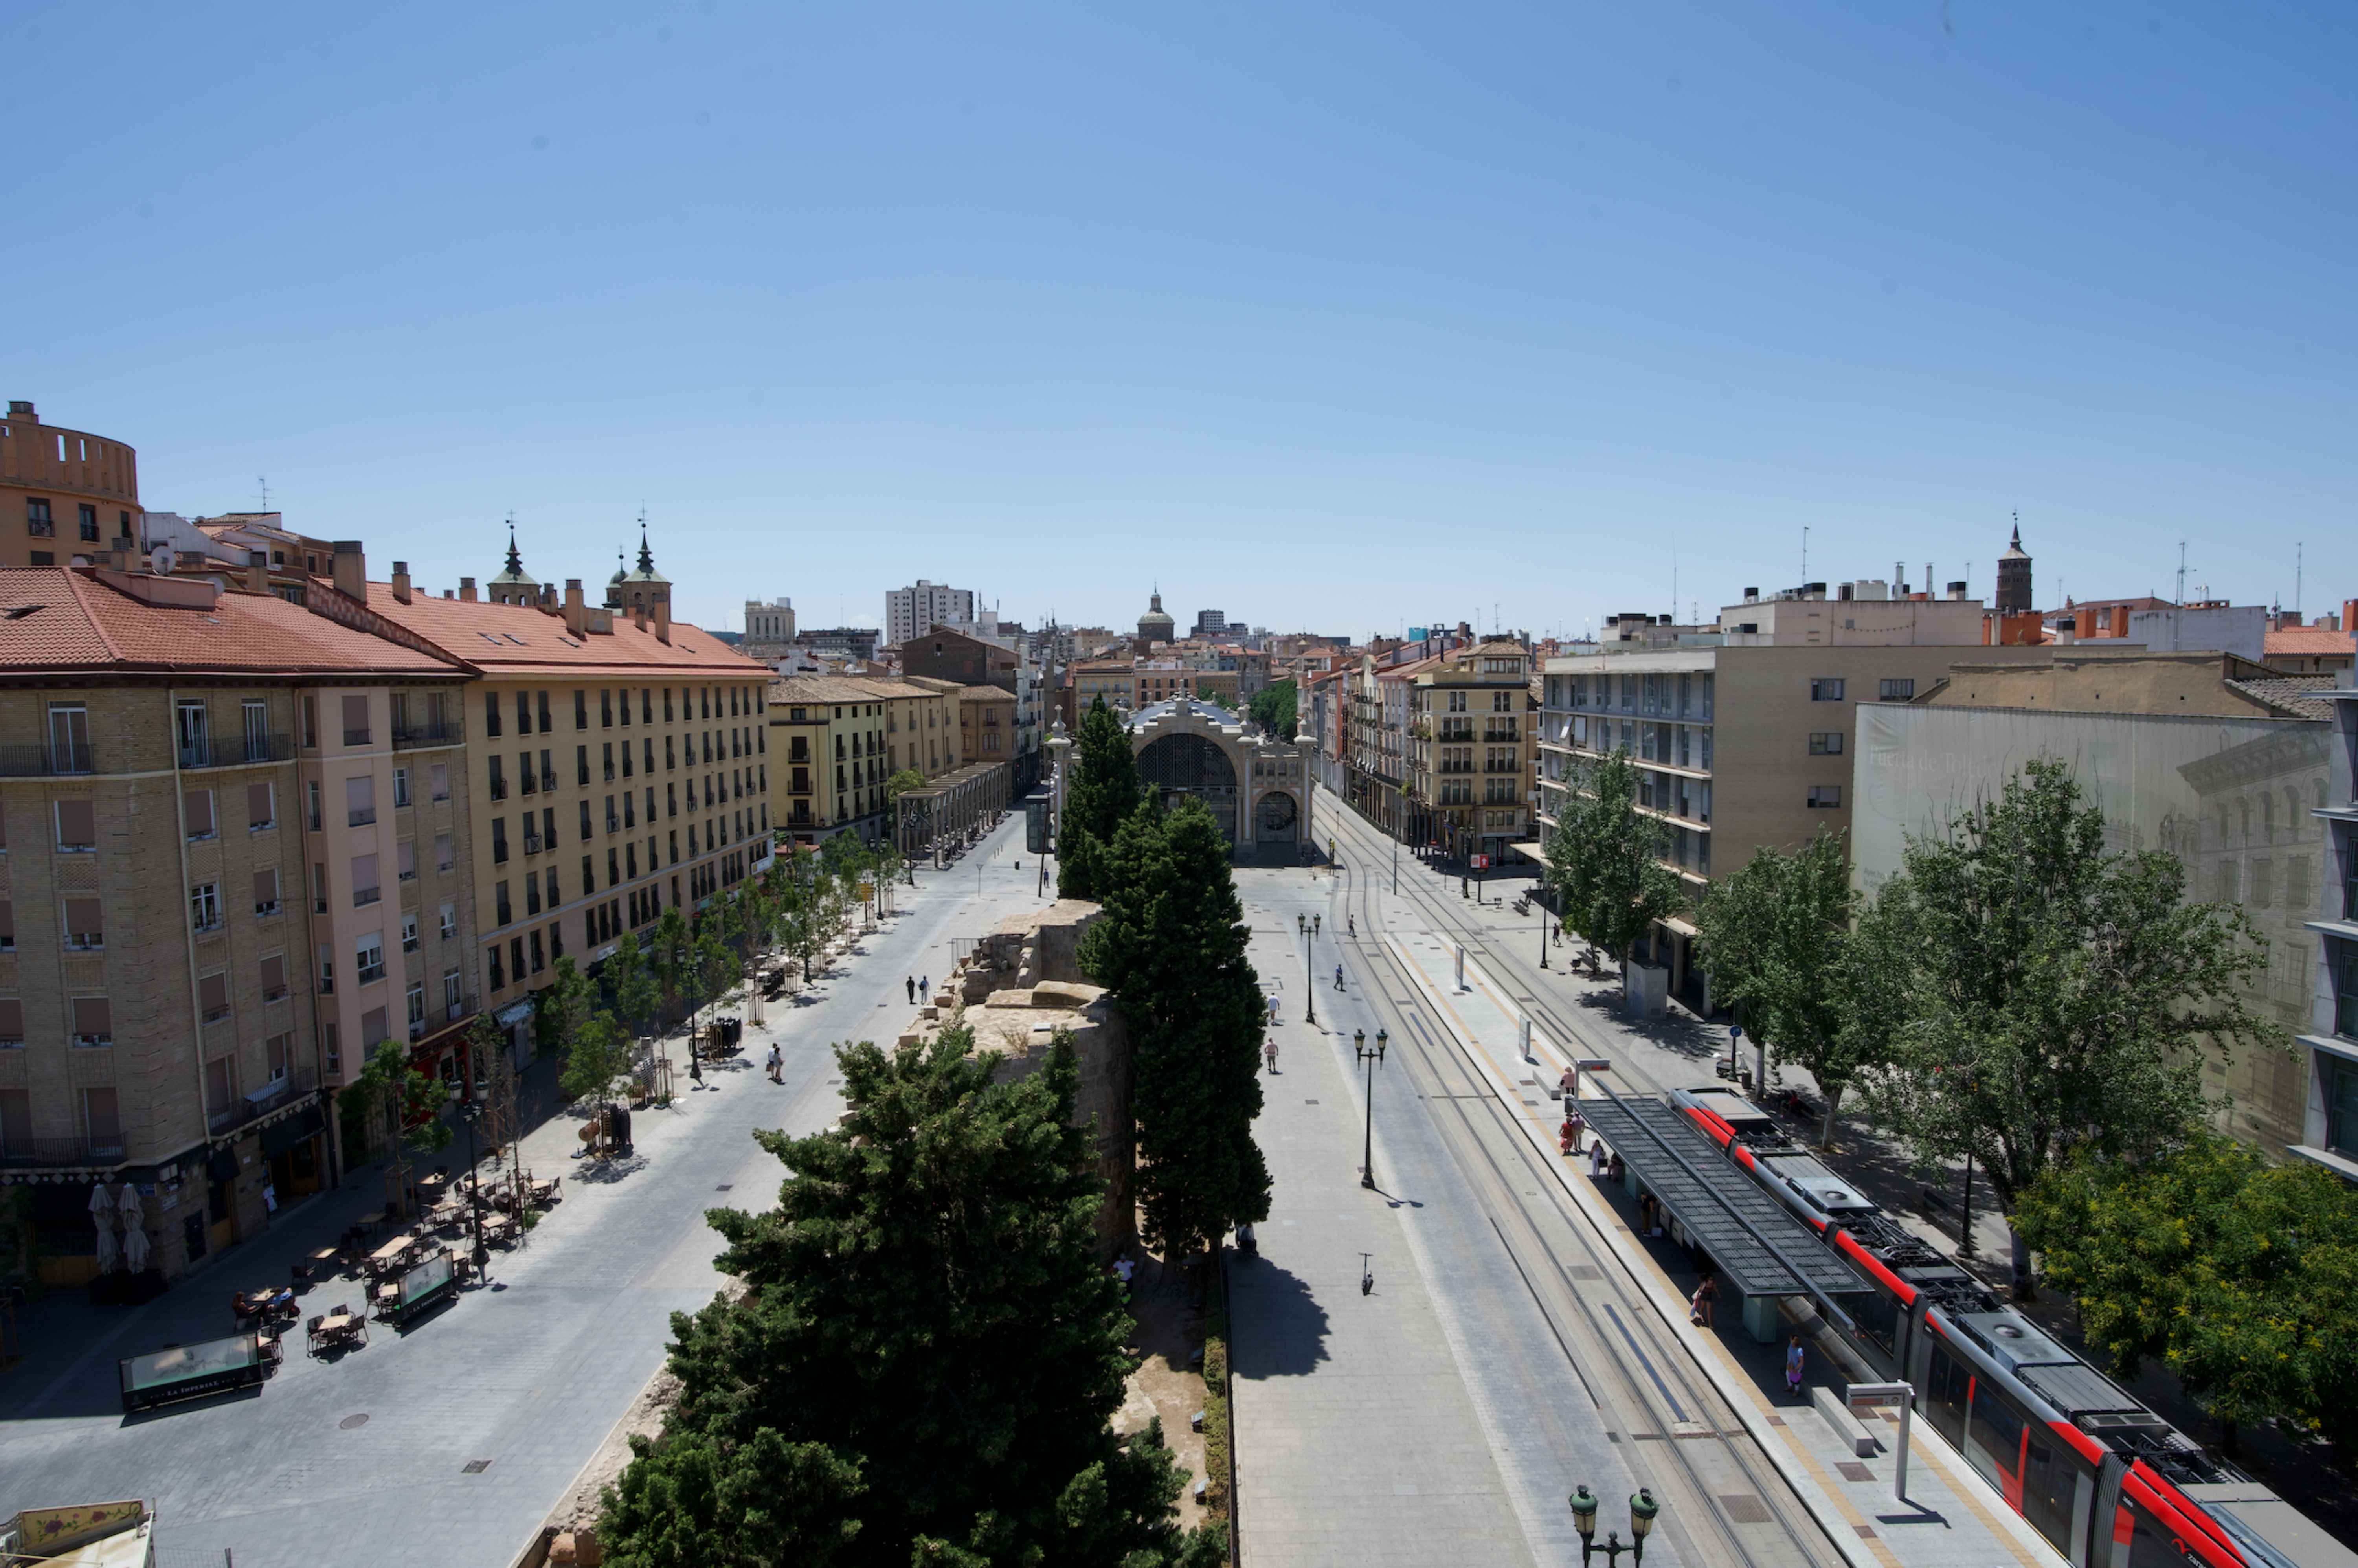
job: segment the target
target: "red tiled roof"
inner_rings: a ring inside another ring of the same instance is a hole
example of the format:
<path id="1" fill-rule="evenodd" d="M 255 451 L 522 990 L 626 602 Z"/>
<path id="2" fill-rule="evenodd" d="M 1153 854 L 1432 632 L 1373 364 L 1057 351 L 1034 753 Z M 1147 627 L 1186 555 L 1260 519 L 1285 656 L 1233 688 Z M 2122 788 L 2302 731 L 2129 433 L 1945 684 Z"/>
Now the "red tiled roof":
<path id="1" fill-rule="evenodd" d="M 2351 654 L 2358 645 L 2353 633 L 2318 626 L 2302 626 L 2269 631 L 2265 634 L 2264 652 L 2265 655 L 2296 655 Z"/>
<path id="2" fill-rule="evenodd" d="M 222 593 L 211 604 L 149 604 L 111 583 L 93 568 L 0 568 L 0 670 L 108 669 L 128 671 L 291 674 L 341 671 L 453 675 L 462 673 L 453 663 L 327 619 L 274 595 Z M 172 587 L 194 596 L 200 583 L 174 581 Z"/>
<path id="3" fill-rule="evenodd" d="M 573 674 L 698 674 L 728 678 L 775 678 L 770 666 L 747 658 L 692 624 L 673 621 L 668 645 L 655 636 L 653 622 L 642 632 L 626 613 L 613 613 L 611 633 L 573 638 L 562 616 L 525 606 L 415 595 L 407 605 L 395 600 L 389 585 L 371 583 L 367 608 L 464 662 L 497 675 L 563 668 Z"/>

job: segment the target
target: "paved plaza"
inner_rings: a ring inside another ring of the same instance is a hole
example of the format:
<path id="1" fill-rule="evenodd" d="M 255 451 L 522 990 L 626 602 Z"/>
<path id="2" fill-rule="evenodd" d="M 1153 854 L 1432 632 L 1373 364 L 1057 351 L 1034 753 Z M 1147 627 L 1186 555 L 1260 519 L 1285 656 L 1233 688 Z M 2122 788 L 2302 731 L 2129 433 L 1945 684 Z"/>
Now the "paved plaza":
<path id="1" fill-rule="evenodd" d="M 1010 913 L 1037 905 L 1036 871 L 1016 816 L 965 860 L 899 890 L 901 909 L 805 997 L 769 1009 L 786 1062 L 783 1087 L 762 1072 L 770 1035 L 749 1025 L 744 1053 L 693 1091 L 681 1075 L 673 1108 L 634 1117 L 635 1155 L 598 1173 L 572 1158 L 578 1120 L 561 1114 L 525 1139 L 525 1161 L 537 1174 L 564 1176 L 564 1196 L 514 1252 L 493 1252 L 492 1281 L 404 1333 L 373 1322 L 367 1346 L 329 1361 L 306 1357 L 299 1323 L 287 1336 L 285 1367 L 258 1390 L 124 1418 L 116 1391 L 116 1357 L 231 1332 L 228 1295 L 236 1287 L 287 1280 L 290 1261 L 335 1238 L 382 1187 L 377 1168 L 283 1215 L 267 1235 L 230 1249 L 211 1268 L 141 1308 L 94 1308 L 61 1292 L 20 1321 L 28 1356 L 0 1380 L 0 1515 L 21 1508 L 138 1496 L 159 1509 L 159 1541 L 175 1552 L 233 1553 L 239 1568 L 361 1568 L 390 1559 L 455 1568 L 507 1568 L 664 1359 L 670 1314 L 704 1305 L 721 1283 L 711 1264 L 719 1240 L 700 1217 L 710 1206 L 767 1206 L 784 1173 L 749 1136 L 757 1127 L 815 1131 L 839 1114 L 832 1043 L 895 1035 L 911 1014 L 903 977 L 947 973 L 953 938 L 979 936 Z M 364 1290 L 341 1278 L 313 1288 L 303 1303 L 307 1318 Z M 464 1163 L 464 1135 L 443 1158 Z"/>

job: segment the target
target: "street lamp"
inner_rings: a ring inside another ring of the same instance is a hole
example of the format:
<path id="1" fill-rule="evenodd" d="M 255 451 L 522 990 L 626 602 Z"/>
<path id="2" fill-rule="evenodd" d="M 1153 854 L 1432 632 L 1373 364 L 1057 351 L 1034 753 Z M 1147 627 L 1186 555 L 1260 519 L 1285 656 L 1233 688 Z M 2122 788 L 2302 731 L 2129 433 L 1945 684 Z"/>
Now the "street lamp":
<path id="1" fill-rule="evenodd" d="M 1661 1509 L 1649 1488 L 1642 1487 L 1629 1500 L 1632 1542 L 1626 1546 L 1618 1541 L 1617 1531 L 1609 1531 L 1607 1541 L 1601 1548 L 1593 1540 L 1599 1503 L 1585 1484 L 1579 1486 L 1568 1499 L 1582 1542 L 1582 1563 L 1586 1565 L 1595 1551 L 1605 1551 L 1610 1563 L 1617 1563 L 1618 1555 L 1627 1551 L 1633 1555 L 1633 1563 L 1642 1563 L 1643 1545 Z"/>
<path id="2" fill-rule="evenodd" d="M 1362 1187 L 1370 1190 L 1376 1188 L 1372 1169 L 1372 1073 L 1382 1061 L 1388 1044 L 1388 1031 L 1379 1028 L 1375 1050 L 1367 1049 L 1365 1030 L 1354 1030 L 1354 1047 L 1357 1059 L 1366 1065 L 1367 1083 L 1366 1125 L 1363 1147 Z"/>
<path id="3" fill-rule="evenodd" d="M 471 1260 L 480 1279 L 488 1262 L 488 1251 L 482 1239 L 480 1204 L 480 1170 L 476 1135 L 476 1126 L 481 1115 L 481 1103 L 471 1098 L 461 1107 L 460 1115 L 468 1131 L 470 1152 L 470 1179 L 469 1208 L 473 1238 Z"/>
<path id="4" fill-rule="evenodd" d="M 1305 1022 L 1314 1026 L 1317 1023 L 1314 1012 L 1314 998 L 1316 990 L 1316 977 L 1313 962 L 1311 932 L 1306 915 L 1297 914 L 1297 925 L 1304 946 L 1305 983 Z"/>
<path id="5" fill-rule="evenodd" d="M 1533 903 L 1537 905 L 1540 945 L 1540 968 L 1544 970 L 1549 968 L 1548 950 L 1548 928 L 1550 913 L 1534 891 Z"/>

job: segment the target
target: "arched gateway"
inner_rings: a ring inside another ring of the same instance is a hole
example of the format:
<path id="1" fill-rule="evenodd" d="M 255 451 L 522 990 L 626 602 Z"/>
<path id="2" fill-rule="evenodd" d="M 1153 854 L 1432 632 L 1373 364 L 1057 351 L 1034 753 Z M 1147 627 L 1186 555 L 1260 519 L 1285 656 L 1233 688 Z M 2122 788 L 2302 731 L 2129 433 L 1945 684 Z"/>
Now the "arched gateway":
<path id="1" fill-rule="evenodd" d="M 1214 705 L 1184 697 L 1148 708 L 1130 716 L 1128 727 L 1141 781 L 1170 806 L 1189 795 L 1200 799 L 1210 810 L 1237 853 L 1293 854 L 1311 841 L 1309 782 L 1303 751 L 1290 740 L 1263 735 L 1256 726 Z"/>

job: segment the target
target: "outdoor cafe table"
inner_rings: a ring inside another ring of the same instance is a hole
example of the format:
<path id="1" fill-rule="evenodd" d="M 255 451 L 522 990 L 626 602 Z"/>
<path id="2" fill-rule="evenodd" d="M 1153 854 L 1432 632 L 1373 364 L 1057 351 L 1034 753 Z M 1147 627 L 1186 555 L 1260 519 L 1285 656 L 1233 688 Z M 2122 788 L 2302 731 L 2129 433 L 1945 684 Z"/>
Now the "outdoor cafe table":
<path id="1" fill-rule="evenodd" d="M 416 1244 L 414 1238 L 403 1235 L 386 1242 L 373 1252 L 368 1260 L 372 1271 L 384 1271 L 396 1266 L 402 1257 Z"/>
<path id="2" fill-rule="evenodd" d="M 386 1217 L 384 1211 L 381 1209 L 362 1213 L 355 1217 L 354 1223 L 356 1227 L 366 1229 L 373 1229 L 384 1223 Z"/>

